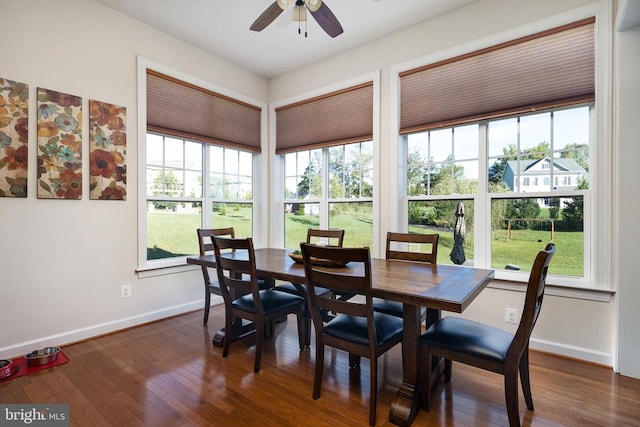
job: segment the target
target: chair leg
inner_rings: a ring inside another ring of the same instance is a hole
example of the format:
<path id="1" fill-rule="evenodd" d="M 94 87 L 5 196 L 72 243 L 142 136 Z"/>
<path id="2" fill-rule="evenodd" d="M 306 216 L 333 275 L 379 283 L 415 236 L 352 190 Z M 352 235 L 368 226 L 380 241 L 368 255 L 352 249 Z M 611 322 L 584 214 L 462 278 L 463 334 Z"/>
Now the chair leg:
<path id="1" fill-rule="evenodd" d="M 452 360 L 450 359 L 445 359 L 445 382 L 450 382 L 452 377 Z"/>
<path id="2" fill-rule="evenodd" d="M 520 420 L 518 404 L 518 368 L 515 366 L 513 370 L 508 370 L 504 373 L 505 395 L 509 423 L 510 427 L 520 427 Z"/>
<path id="3" fill-rule="evenodd" d="M 322 384 L 324 363 L 324 344 L 320 338 L 316 338 L 316 350 L 315 373 L 314 377 L 313 398 L 314 400 L 319 398 Z"/>
<path id="4" fill-rule="evenodd" d="M 360 367 L 361 361 L 361 357 L 357 355 L 350 353 L 349 354 L 349 367 L 351 368 L 355 368 Z"/>
<path id="5" fill-rule="evenodd" d="M 264 345 L 265 337 L 265 326 L 264 322 L 260 321 L 256 321 L 256 348 L 254 368 L 254 373 L 258 373 L 260 371 L 261 363 L 261 359 Z"/>
<path id="6" fill-rule="evenodd" d="M 223 351 L 222 356 L 227 357 L 229 350 L 230 342 L 232 339 L 234 333 L 235 333 L 233 320 L 231 312 L 229 307 L 225 307 L 225 335 L 223 341 Z"/>
<path id="7" fill-rule="evenodd" d="M 308 343 L 309 339 L 310 320 L 308 317 L 306 312 L 302 312 L 297 314 L 297 319 L 298 335 L 300 351 L 306 350 L 305 349 L 310 344 Z"/>
<path id="8" fill-rule="evenodd" d="M 529 369 L 528 354 L 528 348 L 525 348 L 520 361 L 519 366 L 520 378 L 524 396 L 527 407 L 530 411 L 534 409 L 530 385 Z"/>
<path id="9" fill-rule="evenodd" d="M 377 391 L 377 358 L 374 354 L 370 359 L 370 407 L 369 422 L 370 426 L 375 426 L 376 422 Z"/>
<path id="10" fill-rule="evenodd" d="M 207 326 L 209 316 L 210 306 L 211 294 L 209 291 L 209 289 L 205 289 L 205 296 L 204 315 L 203 324 Z"/>
<path id="11" fill-rule="evenodd" d="M 421 345 L 421 352 L 424 357 L 420 360 L 424 360 L 426 365 L 424 371 L 422 378 L 423 378 L 422 387 L 422 402 L 421 406 L 423 410 L 428 411 L 430 410 L 431 396 L 432 389 L 431 384 L 431 379 L 433 370 L 432 357 L 429 346 L 425 345 Z"/>

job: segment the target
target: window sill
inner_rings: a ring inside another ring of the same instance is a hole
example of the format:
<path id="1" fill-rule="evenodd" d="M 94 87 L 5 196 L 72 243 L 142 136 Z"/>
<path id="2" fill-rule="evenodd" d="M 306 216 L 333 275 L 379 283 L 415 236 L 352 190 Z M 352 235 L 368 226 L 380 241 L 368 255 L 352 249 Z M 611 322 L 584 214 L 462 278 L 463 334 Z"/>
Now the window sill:
<path id="1" fill-rule="evenodd" d="M 135 270 L 139 279 L 143 279 L 172 274 L 176 274 L 194 270 L 199 270 L 200 268 L 195 265 L 186 264 L 186 258 L 183 257 L 179 258 L 173 258 L 169 260 L 163 260 L 148 264 L 144 267 L 140 267 Z"/>
<path id="2" fill-rule="evenodd" d="M 548 283 L 545 288 L 545 295 L 554 296 L 600 302 L 610 302 L 615 290 L 611 289 L 598 288 L 591 288 L 563 285 Z M 526 292 L 526 283 L 503 280 L 493 280 L 488 286 L 490 288 L 521 292 Z"/>

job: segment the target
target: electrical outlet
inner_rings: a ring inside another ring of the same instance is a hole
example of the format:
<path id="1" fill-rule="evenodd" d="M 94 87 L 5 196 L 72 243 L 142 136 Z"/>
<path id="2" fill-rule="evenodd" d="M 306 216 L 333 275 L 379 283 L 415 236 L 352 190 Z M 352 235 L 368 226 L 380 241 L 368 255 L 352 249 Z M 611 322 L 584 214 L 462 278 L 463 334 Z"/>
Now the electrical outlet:
<path id="1" fill-rule="evenodd" d="M 505 322 L 508 323 L 513 324 L 517 324 L 518 322 L 518 313 L 517 309 L 510 308 L 506 308 L 505 311 Z"/>
<path id="2" fill-rule="evenodd" d="M 121 298 L 127 298 L 131 297 L 132 293 L 132 287 L 130 284 L 126 284 L 121 286 Z"/>

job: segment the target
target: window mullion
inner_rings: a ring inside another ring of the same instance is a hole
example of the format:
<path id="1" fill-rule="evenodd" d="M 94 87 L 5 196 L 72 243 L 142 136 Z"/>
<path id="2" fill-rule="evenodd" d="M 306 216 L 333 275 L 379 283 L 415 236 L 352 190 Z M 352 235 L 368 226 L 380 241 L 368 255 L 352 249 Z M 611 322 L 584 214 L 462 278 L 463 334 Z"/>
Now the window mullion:
<path id="1" fill-rule="evenodd" d="M 488 147 L 489 142 L 488 137 L 488 122 L 483 122 L 478 126 L 479 136 L 479 164 L 478 191 L 474 197 L 474 201 L 476 208 L 474 214 L 474 223 L 478 225 L 474 229 L 474 242 L 476 242 L 476 249 L 474 255 L 474 265 L 477 267 L 489 268 L 491 265 L 490 261 L 491 257 L 491 228 L 492 224 L 491 219 L 491 194 L 488 187 L 488 172 L 489 168 L 488 155 L 489 150 Z M 479 243 L 484 241 L 484 246 Z"/>
<path id="2" fill-rule="evenodd" d="M 212 224 L 213 219 L 212 216 L 212 200 L 210 194 L 210 177 L 211 151 L 208 144 L 202 144 L 203 155 L 203 159 L 201 167 L 202 181 L 201 196 L 202 200 L 201 217 L 202 228 L 209 228 L 209 224 Z"/>
<path id="3" fill-rule="evenodd" d="M 327 229 L 329 228 L 329 204 L 328 200 L 329 198 L 329 148 L 322 148 L 322 194 L 319 201 L 320 209 L 320 228 Z"/>

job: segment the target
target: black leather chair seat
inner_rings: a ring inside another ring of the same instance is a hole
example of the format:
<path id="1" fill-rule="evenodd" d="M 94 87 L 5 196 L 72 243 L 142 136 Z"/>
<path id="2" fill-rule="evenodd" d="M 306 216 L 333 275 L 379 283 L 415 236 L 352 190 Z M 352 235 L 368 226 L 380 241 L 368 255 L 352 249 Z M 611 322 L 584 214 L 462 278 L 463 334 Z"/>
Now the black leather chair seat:
<path id="1" fill-rule="evenodd" d="M 448 316 L 436 322 L 421 336 L 420 341 L 427 344 L 456 351 L 455 352 L 481 358 L 493 362 L 504 363 L 507 351 L 513 340 L 513 334 L 500 329 L 462 318 Z"/>
<path id="2" fill-rule="evenodd" d="M 390 301 L 380 298 L 373 298 L 373 307 L 374 311 L 391 315 L 398 317 L 403 317 L 403 304 L 399 302 L 395 301 Z M 426 314 L 426 308 L 422 306 L 420 313 L 423 318 Z"/>
<path id="3" fill-rule="evenodd" d="M 363 317 L 358 317 L 341 314 L 330 321 L 325 325 L 325 333 L 330 336 L 364 345 L 369 345 L 367 319 Z M 382 313 L 374 313 L 374 325 L 376 332 L 376 337 L 378 341 L 375 345 L 379 346 L 388 341 L 393 339 L 402 334 L 403 328 L 403 319 Z"/>
<path id="4" fill-rule="evenodd" d="M 273 289 L 268 289 L 266 290 L 261 290 L 260 295 L 264 311 L 267 312 L 271 312 L 289 307 L 294 307 L 305 300 L 301 297 L 281 292 L 274 291 Z M 247 294 L 233 301 L 232 305 L 237 308 L 250 313 L 255 313 L 255 308 L 252 294 Z"/>

